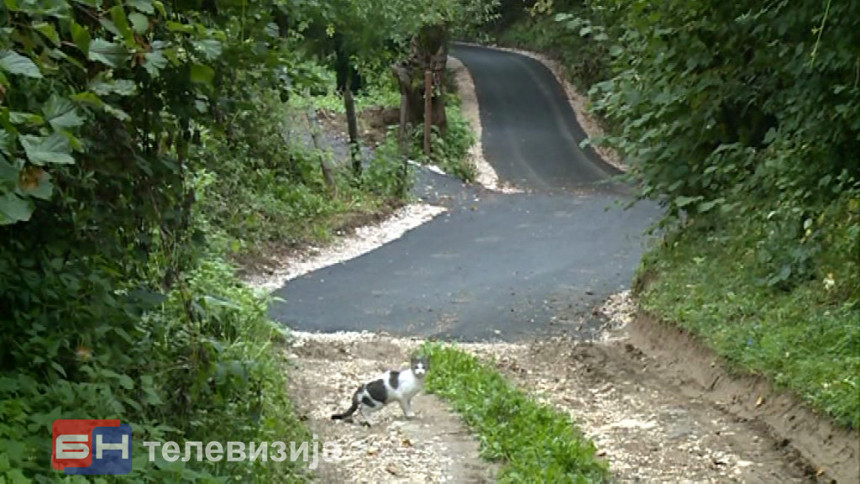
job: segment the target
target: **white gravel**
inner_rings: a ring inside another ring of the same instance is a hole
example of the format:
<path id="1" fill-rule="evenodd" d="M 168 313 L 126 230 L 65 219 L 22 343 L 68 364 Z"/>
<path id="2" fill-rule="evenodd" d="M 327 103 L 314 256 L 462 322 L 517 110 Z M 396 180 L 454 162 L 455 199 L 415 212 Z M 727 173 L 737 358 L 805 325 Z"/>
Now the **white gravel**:
<path id="1" fill-rule="evenodd" d="M 405 233 L 431 220 L 447 210 L 443 207 L 433 205 L 416 203 L 407 205 L 395 211 L 391 216 L 379 223 L 360 227 L 351 234 L 340 238 L 326 247 L 310 247 L 303 253 L 297 255 L 293 254 L 277 262 L 278 267 L 270 273 L 257 273 L 246 276 L 245 282 L 254 288 L 270 291 L 281 287 L 288 281 L 313 271 L 355 258 L 402 237 Z"/>

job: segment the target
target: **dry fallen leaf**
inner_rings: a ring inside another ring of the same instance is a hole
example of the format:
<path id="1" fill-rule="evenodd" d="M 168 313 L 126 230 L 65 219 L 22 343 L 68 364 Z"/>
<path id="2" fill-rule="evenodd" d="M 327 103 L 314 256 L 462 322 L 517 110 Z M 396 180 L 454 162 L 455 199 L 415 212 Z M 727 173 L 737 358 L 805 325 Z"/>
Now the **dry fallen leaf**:
<path id="1" fill-rule="evenodd" d="M 764 402 L 765 401 L 763 396 L 759 396 L 756 402 L 756 407 L 757 407 L 761 406 Z"/>

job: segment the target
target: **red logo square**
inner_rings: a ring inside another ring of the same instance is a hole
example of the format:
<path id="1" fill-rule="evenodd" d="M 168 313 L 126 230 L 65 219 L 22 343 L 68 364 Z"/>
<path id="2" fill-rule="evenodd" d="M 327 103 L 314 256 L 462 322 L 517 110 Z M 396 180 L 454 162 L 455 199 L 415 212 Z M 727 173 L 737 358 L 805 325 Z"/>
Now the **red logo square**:
<path id="1" fill-rule="evenodd" d="M 78 467 L 84 468 L 92 466 L 93 452 L 93 429 L 97 427 L 119 427 L 122 422 L 118 419 L 68 419 L 66 420 L 55 420 L 53 424 L 52 457 L 52 466 L 58 470 L 63 470 L 67 467 Z"/>

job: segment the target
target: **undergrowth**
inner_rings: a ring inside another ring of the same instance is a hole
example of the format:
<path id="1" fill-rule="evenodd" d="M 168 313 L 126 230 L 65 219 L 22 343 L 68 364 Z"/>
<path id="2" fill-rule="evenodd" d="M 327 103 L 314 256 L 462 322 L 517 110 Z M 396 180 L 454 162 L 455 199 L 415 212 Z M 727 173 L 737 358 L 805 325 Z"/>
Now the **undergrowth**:
<path id="1" fill-rule="evenodd" d="M 389 206 L 397 204 L 397 193 L 381 188 L 373 173 L 366 174 L 362 183 L 356 183 L 345 160 L 336 160 L 329 149 L 319 150 L 303 145 L 302 136 L 309 136 L 310 129 L 305 114 L 291 103 L 282 102 L 269 95 L 253 115 L 272 121 L 264 126 L 253 124 L 235 142 L 208 136 L 199 154 L 206 160 L 206 169 L 200 175 L 207 189 L 207 196 L 200 202 L 213 223 L 230 241 L 230 253 L 234 255 L 251 255 L 264 254 L 274 245 L 286 247 L 323 243 L 330 240 L 336 230 L 350 223 L 350 219 L 387 210 Z M 320 157 L 325 157 L 333 169 L 337 196 L 333 196 L 326 187 L 320 165 Z M 322 101 L 326 97 L 313 97 L 308 102 Z"/>
<path id="2" fill-rule="evenodd" d="M 441 168 L 444 172 L 457 177 L 464 181 L 471 183 L 475 181 L 478 171 L 468 155 L 469 148 L 475 143 L 475 134 L 462 112 L 459 97 L 449 92 L 446 96 L 446 107 L 447 129 L 443 134 L 434 125 L 431 132 L 430 157 L 426 156 L 423 151 L 423 127 L 421 126 L 414 130 L 410 150 L 410 157 L 421 163 L 431 163 Z"/>
<path id="3" fill-rule="evenodd" d="M 610 136 L 603 140 L 626 158 L 642 198 L 655 198 L 667 211 L 659 226 L 669 233 L 664 243 L 646 256 L 638 279 L 643 307 L 657 316 L 694 332 L 739 370 L 762 375 L 803 398 L 813 408 L 852 428 L 860 425 L 860 178 L 857 161 L 859 91 L 854 53 L 858 21 L 845 5 L 790 3 L 775 4 L 714 2 L 629 3 L 598 0 L 583 3 L 566 1 L 537 2 L 527 10 L 513 4 L 503 11 L 499 43 L 543 51 L 561 60 L 572 83 L 589 94 L 595 114 L 604 121 Z M 808 26 L 821 23 L 822 15 L 828 24 L 811 35 Z"/>
<path id="4" fill-rule="evenodd" d="M 482 458 L 503 464 L 498 478 L 500 482 L 518 483 L 523 482 L 599 482 L 608 480 L 609 474 L 607 464 L 595 456 L 595 447 L 569 419 L 549 406 L 538 402 L 529 394 L 518 389 L 493 368 L 480 362 L 477 358 L 453 346 L 430 342 L 421 349 L 430 357 L 432 369 L 428 375 L 427 387 L 429 392 L 436 394 L 447 400 L 476 434 L 480 442 L 480 450 Z"/>
<path id="5" fill-rule="evenodd" d="M 797 234 L 803 222 L 787 223 L 776 215 L 747 219 L 708 217 L 694 222 L 684 230 L 670 235 L 663 244 L 646 257 L 639 276 L 644 286 L 640 298 L 643 308 L 656 316 L 675 323 L 693 332 L 738 370 L 767 376 L 780 387 L 797 394 L 815 409 L 850 427 L 860 428 L 860 261 L 860 234 L 857 223 L 860 218 L 860 198 L 845 197 L 844 202 L 835 204 L 801 235 Z M 787 251 L 784 237 L 806 238 L 799 250 Z M 768 268 L 776 257 L 784 269 L 773 275 Z M 843 254 L 854 254 L 853 258 L 844 258 Z"/>

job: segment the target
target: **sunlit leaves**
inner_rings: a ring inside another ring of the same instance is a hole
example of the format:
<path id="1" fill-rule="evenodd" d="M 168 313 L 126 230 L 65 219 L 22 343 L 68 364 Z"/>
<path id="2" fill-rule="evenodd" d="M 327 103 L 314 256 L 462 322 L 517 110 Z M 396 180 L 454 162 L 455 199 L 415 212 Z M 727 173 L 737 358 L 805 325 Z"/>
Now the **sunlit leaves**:
<path id="1" fill-rule="evenodd" d="M 128 0 L 126 3 L 130 6 L 141 12 L 148 14 L 154 14 L 155 10 L 153 6 L 153 2 L 150 0 Z"/>
<path id="2" fill-rule="evenodd" d="M 91 41 L 91 36 L 89 30 L 86 28 L 73 21 L 70 24 L 70 31 L 74 42 L 81 51 L 86 55 L 88 55 Z"/>
<path id="3" fill-rule="evenodd" d="M 92 41 L 89 46 L 89 59 L 103 63 L 111 67 L 119 67 L 128 59 L 128 53 L 121 45 L 100 38 Z"/>
<path id="4" fill-rule="evenodd" d="M 129 96 L 136 93 L 136 86 L 133 81 L 126 79 L 117 79 L 115 80 L 95 80 L 88 85 L 89 89 L 94 93 L 100 96 L 114 94 L 122 96 Z"/>
<path id="5" fill-rule="evenodd" d="M 13 51 L 0 51 L 0 69 L 14 75 L 20 75 L 33 78 L 41 78 L 42 76 L 37 66 L 32 60 Z"/>
<path id="6" fill-rule="evenodd" d="M 30 162 L 36 165 L 55 164 L 70 164 L 74 163 L 74 159 L 70 154 L 71 149 L 69 141 L 64 135 L 58 133 L 54 133 L 46 137 L 29 135 L 23 135 L 19 137 L 21 143 Z"/>
<path id="7" fill-rule="evenodd" d="M 197 41 L 193 41 L 192 44 L 199 53 L 207 60 L 212 60 L 221 55 L 222 47 L 220 42 L 214 39 L 202 39 Z"/>
<path id="8" fill-rule="evenodd" d="M 56 130 L 78 127 L 83 123 L 84 119 L 79 116 L 74 105 L 67 99 L 62 98 L 54 94 L 42 107 L 42 111 L 47 122 Z"/>
<path id="9" fill-rule="evenodd" d="M 128 19 L 131 23 L 133 29 L 135 33 L 139 34 L 143 34 L 148 30 L 149 26 L 149 19 L 144 15 L 137 12 L 133 12 L 128 15 Z"/>
<path id="10" fill-rule="evenodd" d="M 146 53 L 144 56 L 143 68 L 148 72 L 151 77 L 157 77 L 160 71 L 168 65 L 168 61 L 162 50 L 155 49 L 151 52 Z"/>
<path id="11" fill-rule="evenodd" d="M 53 24 L 45 22 L 41 22 L 34 25 L 33 24 L 33 28 L 39 32 L 55 46 L 59 46 L 60 42 L 59 36 Z"/>

